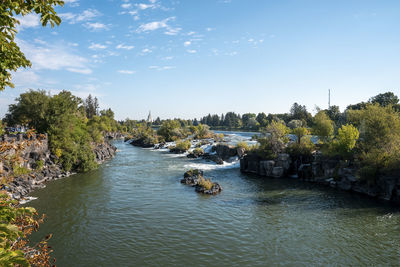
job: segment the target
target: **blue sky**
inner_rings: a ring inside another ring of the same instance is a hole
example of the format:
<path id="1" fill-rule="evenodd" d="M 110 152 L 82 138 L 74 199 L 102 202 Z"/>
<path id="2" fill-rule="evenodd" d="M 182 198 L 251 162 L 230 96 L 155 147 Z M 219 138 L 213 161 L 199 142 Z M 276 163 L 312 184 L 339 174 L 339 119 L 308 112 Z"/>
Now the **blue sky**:
<path id="1" fill-rule="evenodd" d="M 240 113 L 253 112 L 280 113 L 287 112 L 294 102 L 306 105 L 311 112 L 315 109 L 315 105 L 326 109 L 328 100 L 328 88 L 332 89 L 332 104 L 339 105 L 343 110 L 348 104 L 358 102 L 388 90 L 400 95 L 400 1 L 376 1 L 266 0 L 68 0 L 63 8 L 56 9 L 64 21 L 57 28 L 41 27 L 37 16 L 29 15 L 22 18 L 17 41 L 23 51 L 32 62 L 32 68 L 18 71 L 14 76 L 15 88 L 0 92 L 0 116 L 5 114 L 8 105 L 21 93 L 29 88 L 49 90 L 53 93 L 66 89 L 81 97 L 86 97 L 89 93 L 98 97 L 103 108 L 112 107 L 118 119 L 143 119 L 150 109 L 154 117 L 169 118 L 198 118 L 209 113 L 222 113 L 233 111 Z"/>

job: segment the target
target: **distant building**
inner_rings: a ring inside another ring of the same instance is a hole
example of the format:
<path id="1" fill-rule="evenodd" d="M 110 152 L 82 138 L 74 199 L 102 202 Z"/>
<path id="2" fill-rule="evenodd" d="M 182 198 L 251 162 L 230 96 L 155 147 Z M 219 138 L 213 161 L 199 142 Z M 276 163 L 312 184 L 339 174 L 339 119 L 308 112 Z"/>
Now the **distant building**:
<path id="1" fill-rule="evenodd" d="M 153 123 L 153 120 L 151 115 L 151 111 L 150 110 L 147 118 L 147 123 Z"/>

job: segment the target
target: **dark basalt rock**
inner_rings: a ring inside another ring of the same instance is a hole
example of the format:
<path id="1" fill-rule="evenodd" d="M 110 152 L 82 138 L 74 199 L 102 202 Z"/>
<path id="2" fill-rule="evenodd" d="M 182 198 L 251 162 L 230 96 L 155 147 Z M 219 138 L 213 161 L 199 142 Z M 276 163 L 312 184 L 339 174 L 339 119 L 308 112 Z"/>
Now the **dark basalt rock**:
<path id="1" fill-rule="evenodd" d="M 203 156 L 203 158 L 206 160 L 213 161 L 218 164 L 221 165 L 224 163 L 223 159 L 217 155 L 216 154 L 212 154 L 206 153 Z"/>
<path id="2" fill-rule="evenodd" d="M 204 187 L 198 184 L 195 187 L 195 191 L 199 193 L 211 195 L 214 195 L 220 193 L 222 190 L 222 188 L 218 183 L 214 182 L 212 188 L 208 190 Z"/>
<path id="3" fill-rule="evenodd" d="M 204 155 L 204 151 L 200 150 L 196 150 L 196 149 L 194 150 L 187 155 L 188 158 L 199 158 L 203 156 Z"/>
<path id="4" fill-rule="evenodd" d="M 146 138 L 140 138 L 136 139 L 132 139 L 130 142 L 131 145 L 144 148 L 151 148 L 155 146 L 155 144 L 148 139 Z"/>
<path id="5" fill-rule="evenodd" d="M 178 154 L 182 154 L 186 152 L 186 150 L 181 149 L 174 147 L 172 148 L 171 148 L 169 152 L 171 153 Z"/>
<path id="6" fill-rule="evenodd" d="M 198 184 L 199 180 L 203 175 L 203 171 L 196 169 L 194 170 L 190 170 L 186 172 L 185 171 L 184 177 L 181 181 L 182 184 L 190 185 L 194 186 Z"/>

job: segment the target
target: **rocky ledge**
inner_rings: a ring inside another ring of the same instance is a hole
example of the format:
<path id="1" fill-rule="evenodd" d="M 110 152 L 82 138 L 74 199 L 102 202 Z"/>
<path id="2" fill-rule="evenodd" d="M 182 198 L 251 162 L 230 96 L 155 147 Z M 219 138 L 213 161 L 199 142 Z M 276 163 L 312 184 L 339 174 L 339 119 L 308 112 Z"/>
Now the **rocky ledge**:
<path id="1" fill-rule="evenodd" d="M 199 193 L 211 195 L 214 195 L 219 193 L 222 191 L 222 187 L 217 183 L 203 177 L 203 171 L 196 169 L 194 170 L 190 170 L 186 172 L 185 171 L 184 177 L 181 181 L 182 184 L 190 185 L 195 187 L 195 191 Z"/>
<path id="2" fill-rule="evenodd" d="M 350 164 L 339 160 L 331 159 L 327 159 L 318 154 L 314 154 L 312 161 L 307 163 L 303 163 L 296 160 L 292 160 L 288 154 L 279 154 L 275 160 L 265 160 L 255 155 L 247 155 L 240 160 L 240 171 L 246 173 L 253 173 L 262 176 L 273 178 L 296 177 L 301 180 L 321 184 L 342 190 L 355 192 L 396 204 L 400 204 L 400 170 L 392 172 L 394 173 L 382 175 L 373 183 L 360 179 L 357 175 L 357 169 Z"/>
<path id="3" fill-rule="evenodd" d="M 66 177 L 76 173 L 65 171 L 62 169 L 61 165 L 57 163 L 57 158 L 51 154 L 46 142 L 39 146 L 38 145 L 26 148 L 23 154 L 24 167 L 31 172 L 26 174 L 22 174 L 17 177 L 14 177 L 12 182 L 0 185 L 1 189 L 7 191 L 10 196 L 15 199 L 21 199 L 37 188 L 43 188 L 45 182 Z M 100 164 L 114 156 L 116 152 L 116 147 L 106 141 L 105 143 L 99 144 L 93 149 L 96 156 L 96 162 Z M 7 177 L 7 173 L 11 171 L 8 167 L 0 162 L 0 172 Z M 41 166 L 38 166 L 38 162 L 41 162 Z"/>

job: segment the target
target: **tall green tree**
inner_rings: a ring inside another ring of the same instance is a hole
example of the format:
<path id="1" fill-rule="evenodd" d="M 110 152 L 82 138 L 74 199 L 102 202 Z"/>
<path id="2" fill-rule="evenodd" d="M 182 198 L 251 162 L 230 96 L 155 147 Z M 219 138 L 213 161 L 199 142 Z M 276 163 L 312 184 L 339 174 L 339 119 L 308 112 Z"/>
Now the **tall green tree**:
<path id="1" fill-rule="evenodd" d="M 9 112 L 6 116 L 6 120 L 9 126 L 19 124 L 26 125 L 40 133 L 45 133 L 48 128 L 48 123 L 47 118 L 49 103 L 51 98 L 47 92 L 43 90 L 29 90 L 29 91 L 20 95 L 16 100 L 16 104 L 11 104 L 9 107 Z"/>
<path id="2" fill-rule="evenodd" d="M 56 13 L 54 8 L 57 6 L 63 6 L 64 2 L 59 0 L 2 0 L 0 3 L 0 91 L 4 90 L 6 86 L 13 87 L 15 86 L 12 82 L 11 71 L 15 71 L 21 67 L 26 68 L 31 66 L 31 62 L 27 59 L 14 40 L 17 33 L 17 27 L 20 23 L 16 16 L 16 15 L 20 15 L 24 16 L 30 13 L 35 13 L 41 16 L 40 20 L 43 27 L 50 23 L 52 27 L 61 23 L 61 19 Z"/>
<path id="3" fill-rule="evenodd" d="M 334 124 L 333 122 L 326 113 L 325 111 L 320 111 L 314 116 L 313 121 L 314 124 L 312 130 L 313 134 L 317 135 L 323 143 L 327 141 L 333 136 L 334 130 Z"/>

